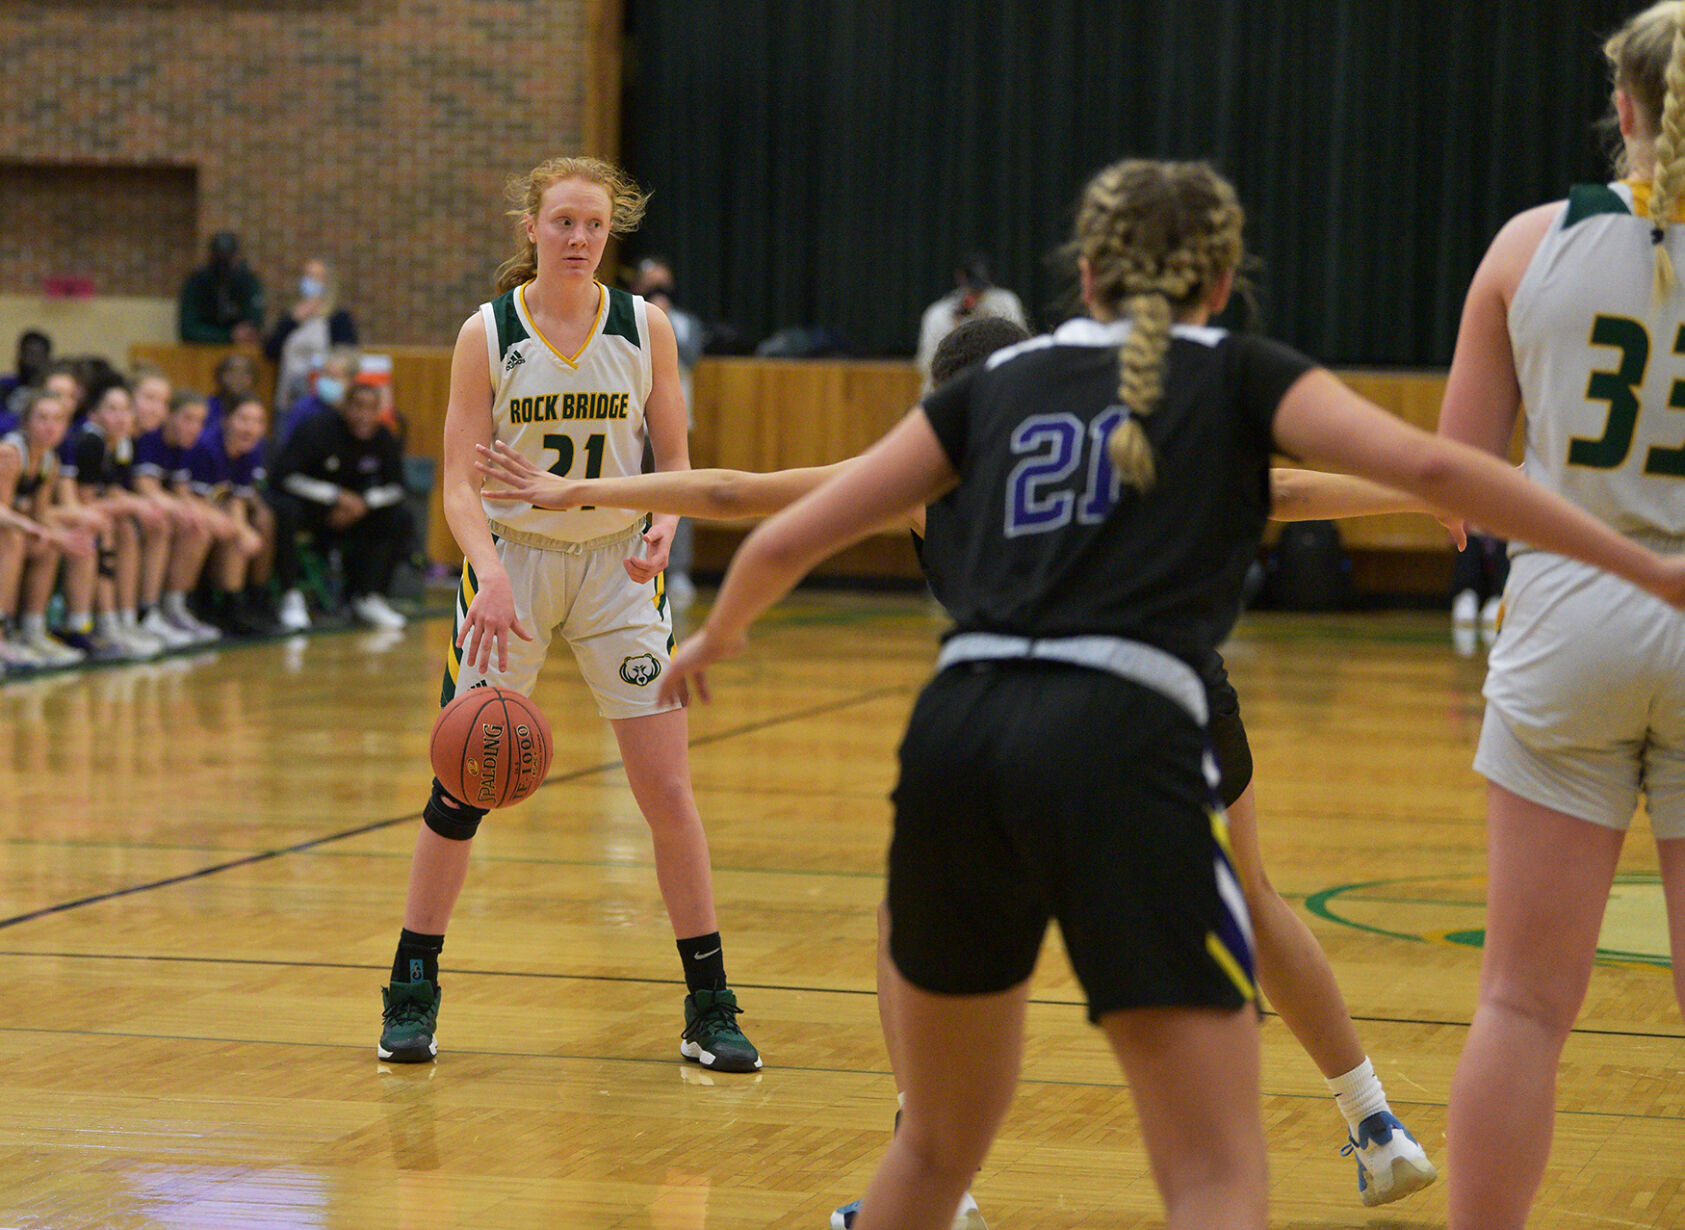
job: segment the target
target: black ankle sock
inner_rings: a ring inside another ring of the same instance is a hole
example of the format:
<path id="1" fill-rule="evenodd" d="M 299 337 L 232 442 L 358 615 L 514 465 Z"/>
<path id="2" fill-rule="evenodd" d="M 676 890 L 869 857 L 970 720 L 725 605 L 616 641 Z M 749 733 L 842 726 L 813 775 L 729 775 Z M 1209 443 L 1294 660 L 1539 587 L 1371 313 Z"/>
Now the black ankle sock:
<path id="1" fill-rule="evenodd" d="M 426 980 L 437 987 L 439 958 L 444 942 L 444 935 L 425 935 L 402 928 L 392 971 L 392 981 L 406 983 Z"/>
<path id="2" fill-rule="evenodd" d="M 677 940 L 677 945 L 683 966 L 688 991 L 723 989 L 726 985 L 720 933 L 716 932 L 705 935 Z"/>

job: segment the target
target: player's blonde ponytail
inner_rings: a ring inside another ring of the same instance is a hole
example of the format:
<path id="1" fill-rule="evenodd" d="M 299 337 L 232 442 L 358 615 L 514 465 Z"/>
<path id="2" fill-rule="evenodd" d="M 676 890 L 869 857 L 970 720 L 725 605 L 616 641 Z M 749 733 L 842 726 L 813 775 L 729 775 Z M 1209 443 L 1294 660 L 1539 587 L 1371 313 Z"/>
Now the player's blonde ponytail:
<path id="1" fill-rule="evenodd" d="M 1655 267 L 1653 291 L 1658 300 L 1673 291 L 1678 279 L 1664 242 L 1685 188 L 1685 5 L 1676 0 L 1662 0 L 1630 19 L 1603 44 L 1614 87 L 1628 98 L 1640 128 L 1639 136 L 1653 135 L 1654 162 L 1649 207 Z M 1625 140 L 1616 147 L 1614 162 L 1617 175 L 1626 177 L 1634 170 Z"/>
<path id="2" fill-rule="evenodd" d="M 1667 230 L 1685 184 L 1685 4 L 1670 4 L 1672 35 L 1665 77 L 1665 90 L 1656 142 L 1656 161 L 1650 203 L 1655 260 L 1654 295 L 1659 300 L 1667 296 L 1678 282 L 1665 242 Z"/>
<path id="3" fill-rule="evenodd" d="M 1131 327 L 1119 351 L 1119 402 L 1129 411 L 1128 416 L 1110 435 L 1106 443 L 1108 456 L 1122 483 L 1144 493 L 1151 488 L 1157 478 L 1154 457 L 1142 420 L 1155 409 L 1162 395 L 1164 358 L 1168 347 L 1172 322 L 1170 302 L 1161 292 L 1133 295 L 1124 304 Z"/>
<path id="4" fill-rule="evenodd" d="M 622 235 L 635 230 L 641 221 L 649 198 L 626 172 L 610 161 L 590 156 L 562 156 L 546 160 L 527 173 L 509 180 L 506 191 L 512 206 L 508 216 L 518 221 L 538 212 L 544 193 L 555 183 L 572 177 L 601 185 L 608 194 L 611 206 L 611 235 Z M 496 293 L 500 294 L 531 280 L 539 271 L 536 246 L 522 234 L 516 252 L 498 268 L 496 275 Z"/>
<path id="5" fill-rule="evenodd" d="M 1162 398 L 1165 361 L 1175 315 L 1206 302 L 1225 274 L 1239 266 L 1242 256 L 1241 231 L 1244 215 L 1231 186 L 1204 162 L 1178 163 L 1126 160 L 1104 168 L 1088 184 L 1080 206 L 1072 247 L 1086 260 L 1096 301 L 1104 308 L 1127 317 L 1130 326 L 1118 352 L 1118 401 L 1129 413 L 1107 440 L 1108 455 L 1122 483 L 1144 494 L 1156 478 L 1154 455 L 1143 424 Z"/>

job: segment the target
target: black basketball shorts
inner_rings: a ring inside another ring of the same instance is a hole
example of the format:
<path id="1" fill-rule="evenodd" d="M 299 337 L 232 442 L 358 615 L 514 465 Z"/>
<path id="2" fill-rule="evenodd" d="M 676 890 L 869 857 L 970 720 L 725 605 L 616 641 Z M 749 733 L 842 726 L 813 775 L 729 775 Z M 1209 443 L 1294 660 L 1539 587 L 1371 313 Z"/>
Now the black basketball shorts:
<path id="1" fill-rule="evenodd" d="M 901 748 L 889 866 L 890 952 L 903 977 L 924 990 L 955 995 L 1000 992 L 1030 977 L 1049 919 L 1058 920 L 1070 960 L 1087 994 L 1091 1021 L 1113 1010 L 1152 1006 L 1239 1007 L 1256 999 L 1245 902 L 1226 853 L 1226 828 L 1206 776 L 1206 733 L 1184 708 L 1148 687 L 1085 667 L 1022 660 L 960 664 L 940 672 L 919 697 Z"/>

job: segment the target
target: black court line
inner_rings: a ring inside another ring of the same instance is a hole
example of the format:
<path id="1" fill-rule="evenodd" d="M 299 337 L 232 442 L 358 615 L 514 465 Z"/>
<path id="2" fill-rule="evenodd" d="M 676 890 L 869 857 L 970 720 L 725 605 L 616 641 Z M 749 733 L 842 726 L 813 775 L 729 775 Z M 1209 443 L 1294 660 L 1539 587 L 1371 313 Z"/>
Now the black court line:
<path id="1" fill-rule="evenodd" d="M 434 1076 L 461 1058 L 513 1060 L 560 1066 L 579 1064 L 616 1065 L 625 1068 L 676 1068 L 704 1079 L 709 1086 L 725 1089 L 734 1084 L 757 1085 L 767 1073 L 784 1073 L 852 1078 L 861 1076 L 892 1077 L 888 1068 L 777 1064 L 751 1073 L 719 1073 L 673 1056 L 651 1057 L 620 1054 L 563 1053 L 454 1047 L 436 1063 L 409 1065 L 377 1061 L 379 1072 L 391 1079 L 423 1085 L 447 1078 Z M 231 1044 L 282 1047 L 292 1050 L 368 1053 L 367 1045 L 290 1040 L 262 1042 L 216 1035 L 144 1034 L 112 1030 L 63 1030 L 26 1027 L 0 1027 L 0 1034 L 41 1035 L 51 1038 L 69 1037 L 209 1044 L 221 1048 Z M 1120 1072 L 1111 1078 L 1089 1079 L 1042 1077 L 1019 1074 L 1018 1089 L 1093 1089 L 1127 1091 L 1129 1086 Z M 1685 1121 L 1680 1115 L 1580 1108 L 1557 1110 L 1558 1120 L 1582 1119 L 1636 1120 L 1665 1123 Z M 1262 1090 L 1262 1096 L 1277 1101 L 1296 1101 L 1325 1106 L 1330 1095 L 1318 1091 L 1298 1092 L 1285 1088 Z M 1393 1104 L 1443 1110 L 1448 1105 L 1445 1097 L 1392 1096 Z M 1380 1228 L 1425 1224 L 1387 1219 L 1372 1223 Z"/>
<path id="2" fill-rule="evenodd" d="M 119 953 L 0 949 L 0 958 L 36 958 L 58 960 L 248 966 L 252 967 L 387 972 L 387 966 L 353 962 L 290 961 L 278 959 L 192 956 L 169 954 Z M 642 985 L 667 987 L 681 985 L 676 979 L 643 976 L 452 968 L 452 978 L 504 978 L 543 981 Z M 739 989 L 779 993 L 876 997 L 877 989 L 759 982 L 732 983 Z M 1409 1018 L 1391 1015 L 1353 1015 L 1353 1023 L 1467 1029 L 1472 1023 L 1465 1019 L 1433 1018 Z M 1570 1032 L 1576 1036 L 1685 1041 L 1685 1034 L 1641 1030 L 1575 1026 Z M 1083 1000 L 1031 995 L 1026 1003 L 1051 1008 L 1084 1008 Z M 1277 1011 L 1266 1009 L 1259 1014 L 1263 1017 L 1280 1019 Z M 13 1028 L 0 1026 L 0 1033 Z"/>
<path id="3" fill-rule="evenodd" d="M 75 909 L 183 883 L 296 853 L 421 819 L 421 810 L 281 847 L 211 865 L 174 876 L 71 900 L 0 920 L 0 930 Z M 705 746 L 788 723 L 862 704 L 907 691 L 907 685 L 894 685 L 875 689 L 691 740 L 689 747 Z M 615 759 L 546 778 L 539 789 L 621 768 L 624 761 Z"/>

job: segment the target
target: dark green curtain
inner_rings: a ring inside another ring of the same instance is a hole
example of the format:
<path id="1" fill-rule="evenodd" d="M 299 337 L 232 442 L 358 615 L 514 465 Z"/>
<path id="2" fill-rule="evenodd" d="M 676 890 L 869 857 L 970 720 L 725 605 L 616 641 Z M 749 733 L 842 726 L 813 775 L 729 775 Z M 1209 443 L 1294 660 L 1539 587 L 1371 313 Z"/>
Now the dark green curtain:
<path id="1" fill-rule="evenodd" d="M 1415 0 L 1209 0 L 1199 3 L 967 0 L 629 0 L 624 149 L 629 168 L 656 194 L 643 232 L 627 245 L 629 255 L 660 251 L 675 263 L 682 301 L 709 320 L 731 321 L 753 340 L 790 325 L 821 325 L 842 334 L 854 355 L 909 355 L 922 308 L 950 288 L 957 258 L 974 250 L 990 254 L 996 281 L 1018 291 L 1042 326 L 1057 323 L 1070 276 L 1048 259 L 1066 235 L 1078 191 L 1092 169 L 1124 155 L 1211 159 L 1235 184 L 1246 207 L 1264 330 L 1334 365 L 1444 365 L 1450 357 L 1462 295 L 1485 246 L 1507 216 L 1609 172 L 1596 121 L 1607 111 L 1609 89 L 1598 45 L 1638 4 L 1541 0 L 1528 4 Z"/>

